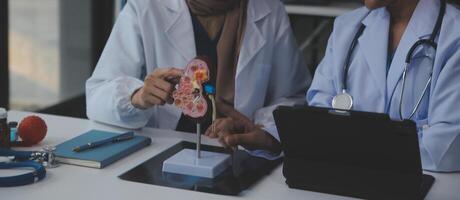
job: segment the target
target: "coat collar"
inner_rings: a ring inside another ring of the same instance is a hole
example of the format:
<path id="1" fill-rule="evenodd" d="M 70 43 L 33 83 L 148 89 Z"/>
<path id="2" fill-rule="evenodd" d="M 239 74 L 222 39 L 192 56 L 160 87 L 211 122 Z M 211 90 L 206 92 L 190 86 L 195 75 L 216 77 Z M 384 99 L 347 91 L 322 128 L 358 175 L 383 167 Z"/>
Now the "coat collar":
<path id="1" fill-rule="evenodd" d="M 161 19 L 165 19 L 163 26 L 165 36 L 170 44 L 181 54 L 184 60 L 184 64 L 188 62 L 196 56 L 196 52 L 194 36 L 193 27 L 191 19 L 191 16 L 185 1 L 183 0 L 158 0 L 159 3 L 166 8 L 164 14 L 166 15 Z"/>
<path id="2" fill-rule="evenodd" d="M 182 56 L 185 60 L 187 62 L 196 56 L 196 51 L 191 16 L 187 6 L 184 0 L 157 0 L 160 4 L 166 8 L 166 15 L 165 19 L 167 19 L 164 25 L 164 32 L 168 41 Z M 237 69 L 236 76 L 240 73 L 266 44 L 266 41 L 262 33 L 259 28 L 258 23 L 271 13 L 271 8 L 268 6 L 266 1 L 255 1 L 249 0 L 248 4 L 246 28 L 240 54 L 240 58 Z"/>
<path id="3" fill-rule="evenodd" d="M 393 96 L 398 84 L 401 80 L 403 71 L 406 64 L 405 60 L 408 52 L 413 45 L 419 40 L 428 38 L 431 34 L 436 22 L 439 11 L 440 6 L 439 1 L 427 0 L 420 0 L 414 12 L 403 36 L 401 40 L 392 63 L 388 74 L 387 87 L 387 94 L 391 95 L 390 98 Z M 412 57 L 416 57 L 423 52 L 422 48 L 417 48 Z M 417 67 L 415 66 L 409 66 L 412 67 Z"/>
<path id="4" fill-rule="evenodd" d="M 371 73 L 378 82 L 379 88 L 387 97 L 387 99 L 391 99 L 401 78 L 405 64 L 405 59 L 410 48 L 419 40 L 429 37 L 435 24 L 439 10 L 440 5 L 438 1 L 428 0 L 420 0 L 403 35 L 396 51 L 387 76 L 385 78 L 389 39 L 389 31 L 390 17 L 386 8 L 382 8 L 371 11 L 370 14 L 361 22 L 366 26 L 366 30 L 360 40 L 359 45 L 363 47 L 363 51 L 369 66 Z M 414 53 L 414 57 L 421 53 L 421 49 L 417 49 Z M 387 83 L 386 85 L 381 83 Z"/>
<path id="5" fill-rule="evenodd" d="M 390 18 L 387 12 L 383 8 L 372 11 L 364 19 L 362 23 L 366 28 L 362 35 L 359 39 L 359 45 L 366 60 L 372 77 L 375 79 L 378 89 L 382 96 L 386 96 L 386 85 L 381 83 L 386 83 L 386 71 L 388 48 L 388 42 L 389 28 Z"/>
<path id="6" fill-rule="evenodd" d="M 158 2 L 170 10 L 170 11 L 175 12 L 177 13 L 182 11 L 187 8 L 186 3 L 185 5 L 185 0 L 157 0 Z"/>
<path id="7" fill-rule="evenodd" d="M 440 1 L 430 0 L 420 0 L 415 10 L 410 23 L 408 27 L 410 31 L 420 39 L 426 38 L 430 36 L 436 23 L 440 8 Z"/>
<path id="8" fill-rule="evenodd" d="M 258 25 L 258 22 L 263 20 L 267 16 L 271 13 L 271 11 L 266 1 L 253 1 L 249 0 L 248 2 L 246 28 L 240 53 L 236 75 L 237 77 L 242 70 L 247 67 L 249 63 L 265 45 L 266 41 Z"/>

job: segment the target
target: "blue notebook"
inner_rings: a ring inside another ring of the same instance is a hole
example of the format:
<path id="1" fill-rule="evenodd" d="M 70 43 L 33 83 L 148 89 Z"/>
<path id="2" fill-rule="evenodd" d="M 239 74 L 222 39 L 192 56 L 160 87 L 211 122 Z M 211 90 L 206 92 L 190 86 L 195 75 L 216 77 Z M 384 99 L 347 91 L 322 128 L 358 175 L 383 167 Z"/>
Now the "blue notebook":
<path id="1" fill-rule="evenodd" d="M 93 149 L 89 149 L 81 152 L 74 152 L 73 149 L 77 146 L 112 137 L 118 135 L 119 133 L 108 132 L 96 130 L 90 130 L 90 131 L 76 137 L 56 146 L 56 161 L 63 163 L 77 165 L 96 168 L 102 168 L 134 152 L 142 148 L 151 144 L 151 139 L 143 136 L 135 136 L 132 139 L 120 142 L 107 144 Z"/>

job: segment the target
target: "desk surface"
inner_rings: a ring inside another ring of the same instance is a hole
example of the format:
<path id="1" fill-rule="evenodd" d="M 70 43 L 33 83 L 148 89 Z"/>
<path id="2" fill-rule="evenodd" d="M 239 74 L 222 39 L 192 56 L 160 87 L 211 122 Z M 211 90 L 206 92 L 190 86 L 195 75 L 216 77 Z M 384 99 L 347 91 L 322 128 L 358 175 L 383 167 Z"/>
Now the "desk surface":
<path id="1" fill-rule="evenodd" d="M 287 199 L 291 200 L 300 199 L 348 199 L 343 197 L 313 192 L 291 189 L 286 186 L 282 175 L 281 166 L 250 189 L 244 192 L 238 197 L 233 197 L 196 192 L 124 181 L 117 176 L 125 172 L 182 140 L 193 141 L 194 134 L 147 128 L 136 132 L 152 138 L 152 145 L 137 152 L 102 169 L 96 169 L 67 165 L 62 165 L 58 168 L 47 170 L 48 174 L 45 179 L 35 184 L 11 188 L 0 188 L 0 195 L 1 199 L 15 200 L 40 199 L 48 200 L 59 199 L 79 200 L 84 199 L 133 199 L 137 200 L 166 199 L 200 199 L 214 200 L 235 199 L 255 199 L 272 200 Z M 46 145 L 55 145 L 89 130 L 94 129 L 122 132 L 126 130 L 80 119 L 40 114 L 36 114 L 45 119 L 48 125 L 48 134 L 44 141 L 38 146 L 29 149 L 37 150 Z M 428 195 L 427 199 L 445 200 L 460 199 L 460 193 L 457 191 L 460 185 L 460 173 L 451 174 L 429 173 L 436 177 L 436 182 Z M 19 120 L 32 113 L 12 111 L 9 114 L 9 120 Z M 203 137 L 203 143 L 218 146 L 217 142 Z M 0 170 L 0 176 L 11 175 L 12 171 Z"/>
<path id="2" fill-rule="evenodd" d="M 363 5 L 358 3 L 352 2 L 349 3 L 333 3 L 325 5 L 318 5 L 296 4 L 287 4 L 286 3 L 285 8 L 288 14 L 307 15 L 311 16 L 330 17 L 334 17 L 338 16 L 362 6 Z"/>

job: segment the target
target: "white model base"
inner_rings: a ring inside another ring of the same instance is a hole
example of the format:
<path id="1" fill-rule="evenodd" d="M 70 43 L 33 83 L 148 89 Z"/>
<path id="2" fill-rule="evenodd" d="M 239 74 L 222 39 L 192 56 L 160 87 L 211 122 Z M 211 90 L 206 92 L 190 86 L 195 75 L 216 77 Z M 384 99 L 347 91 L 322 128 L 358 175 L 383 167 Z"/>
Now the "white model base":
<path id="1" fill-rule="evenodd" d="M 163 162 L 163 172 L 182 174 L 195 176 L 209 178 L 214 178 L 224 171 L 230 164 L 230 155 L 221 153 L 210 152 L 206 151 L 201 151 L 201 156 L 198 160 L 196 157 L 196 150 L 188 149 L 183 149 L 183 150 L 174 155 Z"/>

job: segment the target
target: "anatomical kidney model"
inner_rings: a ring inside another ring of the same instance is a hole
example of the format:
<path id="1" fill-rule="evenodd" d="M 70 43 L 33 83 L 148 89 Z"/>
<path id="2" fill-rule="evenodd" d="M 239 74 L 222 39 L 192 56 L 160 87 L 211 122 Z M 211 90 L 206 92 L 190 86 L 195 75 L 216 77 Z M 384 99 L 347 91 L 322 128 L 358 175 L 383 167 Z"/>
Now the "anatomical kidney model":
<path id="1" fill-rule="evenodd" d="M 197 124 L 196 151 L 189 149 L 183 149 L 163 162 L 162 172 L 188 175 L 209 178 L 215 178 L 227 168 L 230 166 L 230 155 L 222 153 L 207 151 L 201 152 L 201 130 L 200 122 L 207 113 L 208 105 L 204 95 L 205 92 L 211 101 L 213 109 L 213 121 L 215 118 L 215 99 L 214 101 L 215 89 L 212 85 L 207 85 L 204 89 L 202 85 L 209 80 L 210 73 L 209 68 L 209 63 L 207 57 L 197 57 L 190 62 L 186 67 L 184 75 L 181 77 L 178 85 L 176 85 L 176 90 L 173 92 L 174 104 L 181 109 L 185 115 L 195 120 Z M 195 155 L 195 159 L 190 158 Z"/>
<path id="2" fill-rule="evenodd" d="M 182 110 L 185 115 L 197 120 L 204 117 L 207 111 L 208 107 L 207 102 L 203 95 L 203 83 L 208 82 L 210 74 L 208 64 L 206 57 L 197 57 L 190 62 L 186 67 L 184 75 L 181 77 L 178 85 L 176 85 L 176 89 L 173 93 L 174 104 Z"/>

